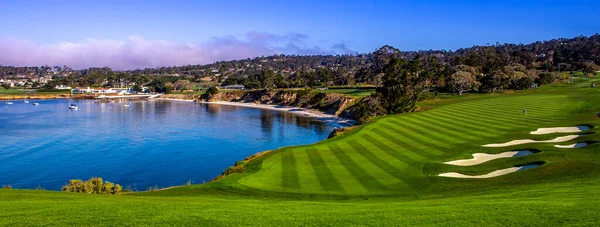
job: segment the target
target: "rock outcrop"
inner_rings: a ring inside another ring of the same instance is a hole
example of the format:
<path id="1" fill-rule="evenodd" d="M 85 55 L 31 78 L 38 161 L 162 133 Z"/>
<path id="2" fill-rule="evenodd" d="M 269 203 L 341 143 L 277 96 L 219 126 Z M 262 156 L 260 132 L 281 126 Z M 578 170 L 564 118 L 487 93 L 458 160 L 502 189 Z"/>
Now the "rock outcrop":
<path id="1" fill-rule="evenodd" d="M 340 94 L 324 93 L 317 93 L 307 90 L 256 90 L 254 91 L 235 91 L 221 92 L 212 96 L 207 99 L 204 97 L 203 101 L 208 101 L 213 102 L 218 101 L 241 102 L 249 103 L 249 102 L 272 105 L 277 105 L 298 107 L 318 110 L 327 114 L 340 115 L 344 110 L 353 105 L 354 105 L 357 99 Z"/>

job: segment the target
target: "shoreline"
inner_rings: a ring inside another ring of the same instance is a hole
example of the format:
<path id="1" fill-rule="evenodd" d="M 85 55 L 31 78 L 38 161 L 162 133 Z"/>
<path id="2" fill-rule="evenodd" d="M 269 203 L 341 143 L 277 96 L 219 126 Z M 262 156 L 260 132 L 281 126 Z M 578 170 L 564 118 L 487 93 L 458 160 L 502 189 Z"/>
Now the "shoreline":
<path id="1" fill-rule="evenodd" d="M 337 115 L 327 114 L 317 110 L 298 107 L 292 107 L 288 106 L 276 105 L 253 103 L 231 102 L 227 101 L 223 101 L 209 102 L 202 101 L 197 103 L 208 104 L 212 104 L 234 106 L 253 108 L 286 112 L 292 114 L 306 117 L 313 118 L 326 123 L 332 123 L 338 126 L 343 128 L 353 126 L 355 122 L 354 120 L 347 119 L 336 116 Z"/>
<path id="2" fill-rule="evenodd" d="M 315 119 L 322 122 L 334 124 L 337 127 L 345 128 L 347 127 L 354 126 L 355 121 L 353 120 L 342 118 L 331 114 L 327 114 L 317 110 L 309 109 L 298 107 L 265 104 L 236 102 L 222 101 L 211 102 L 203 101 L 199 101 L 195 103 L 205 104 L 222 105 L 242 107 L 252 108 L 285 112 L 296 115 Z M 165 98 L 153 98 L 156 100 L 182 101 L 189 102 L 195 102 L 192 100 L 181 99 Z"/>

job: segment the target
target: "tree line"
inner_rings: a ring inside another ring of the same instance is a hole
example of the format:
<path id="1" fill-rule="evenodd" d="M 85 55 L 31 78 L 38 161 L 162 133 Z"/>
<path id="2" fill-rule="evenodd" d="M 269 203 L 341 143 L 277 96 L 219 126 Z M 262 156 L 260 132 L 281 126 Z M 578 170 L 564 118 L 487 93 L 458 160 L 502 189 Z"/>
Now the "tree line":
<path id="1" fill-rule="evenodd" d="M 123 71 L 116 71 L 106 67 L 75 70 L 65 66 L 20 67 L 0 66 L 0 78 L 13 78 L 20 75 L 41 76 L 51 76 L 55 79 L 47 84 L 48 89 L 57 85 L 104 87 L 148 86 L 154 92 L 169 92 L 173 90 L 190 90 L 221 85 L 241 84 L 252 89 L 267 88 L 299 88 L 369 84 L 386 89 L 391 86 L 397 91 L 403 89 L 415 80 L 414 86 L 419 88 L 418 97 L 421 91 L 442 92 L 454 92 L 461 94 L 468 92 L 492 92 L 504 89 L 524 89 L 565 79 L 562 72 L 575 71 L 590 73 L 597 71 L 600 64 L 600 34 L 587 37 L 581 36 L 569 39 L 557 39 L 526 44 L 491 44 L 455 50 L 402 51 L 390 46 L 384 46 L 369 54 L 343 55 L 312 55 L 308 56 L 288 55 L 278 55 L 220 62 L 204 65 L 194 65 L 140 69 Z M 401 79 L 390 79 L 390 74 L 408 77 Z"/>

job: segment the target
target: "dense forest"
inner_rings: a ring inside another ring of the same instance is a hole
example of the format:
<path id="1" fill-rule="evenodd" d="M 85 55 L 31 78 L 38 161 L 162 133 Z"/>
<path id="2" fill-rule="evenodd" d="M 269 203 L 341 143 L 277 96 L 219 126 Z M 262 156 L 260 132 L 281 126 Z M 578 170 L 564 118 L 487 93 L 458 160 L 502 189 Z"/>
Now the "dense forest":
<path id="1" fill-rule="evenodd" d="M 51 76 L 55 79 L 45 85 L 49 88 L 57 85 L 110 87 L 125 86 L 148 86 L 152 92 L 168 92 L 172 90 L 191 90 L 222 85 L 242 84 L 251 89 L 266 88 L 298 88 L 371 84 L 382 88 L 398 86 L 403 87 L 418 87 L 422 90 L 436 92 L 440 91 L 461 93 L 466 92 L 491 92 L 503 89 L 523 89 L 554 82 L 565 78 L 560 72 L 579 71 L 589 73 L 599 70 L 600 60 L 600 33 L 589 37 L 581 36 L 569 39 L 564 38 L 528 44 L 500 44 L 477 46 L 450 51 L 442 50 L 414 51 L 404 52 L 390 46 L 384 46 L 371 53 L 352 55 L 316 55 L 310 56 L 278 55 L 231 61 L 216 62 L 212 64 L 140 69 L 125 71 L 115 71 L 107 67 L 75 70 L 65 66 L 20 67 L 0 66 L 0 78 L 8 79 L 13 78 Z"/>

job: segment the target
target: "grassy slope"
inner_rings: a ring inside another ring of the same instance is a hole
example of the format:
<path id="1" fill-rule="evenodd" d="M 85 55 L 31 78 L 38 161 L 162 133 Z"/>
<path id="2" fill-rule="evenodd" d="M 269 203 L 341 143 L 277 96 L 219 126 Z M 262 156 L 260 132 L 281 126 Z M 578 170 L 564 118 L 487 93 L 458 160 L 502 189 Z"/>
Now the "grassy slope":
<path id="1" fill-rule="evenodd" d="M 163 191 L 115 196 L 102 196 L 16 190 L 0 191 L 0 225 L 15 224 L 130 224 L 259 225 L 412 225 L 416 224 L 461 225 L 517 225 L 525 221 L 539 225 L 560 224 L 593 224 L 600 221 L 597 213 L 600 209 L 599 195 L 600 143 L 577 149 L 558 149 L 549 144 L 524 145 L 507 148 L 482 148 L 481 145 L 525 138 L 550 139 L 558 135 L 533 136 L 527 133 L 539 127 L 565 126 L 585 124 L 596 126 L 589 135 L 562 144 L 568 144 L 578 141 L 600 141 L 600 120 L 593 115 L 599 111 L 600 88 L 588 88 L 590 78 L 579 78 L 577 84 L 549 86 L 533 91 L 523 91 L 508 95 L 470 95 L 420 103 L 427 111 L 378 118 L 372 123 L 337 138 L 308 146 L 284 148 L 259 158 L 249 164 L 245 173 L 231 176 L 215 183 L 177 188 Z M 470 153 L 481 152 L 492 153 L 532 147 L 543 151 L 531 156 L 496 160 L 473 167 L 456 167 L 440 164 L 444 161 L 470 157 Z M 435 177 L 440 172 L 457 171 L 469 174 L 480 174 L 535 161 L 546 161 L 541 167 L 490 179 L 451 179 Z M 528 115 L 521 113 L 524 108 L 528 109 Z"/>

